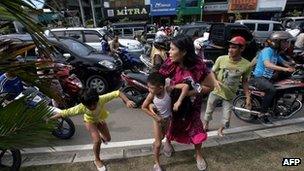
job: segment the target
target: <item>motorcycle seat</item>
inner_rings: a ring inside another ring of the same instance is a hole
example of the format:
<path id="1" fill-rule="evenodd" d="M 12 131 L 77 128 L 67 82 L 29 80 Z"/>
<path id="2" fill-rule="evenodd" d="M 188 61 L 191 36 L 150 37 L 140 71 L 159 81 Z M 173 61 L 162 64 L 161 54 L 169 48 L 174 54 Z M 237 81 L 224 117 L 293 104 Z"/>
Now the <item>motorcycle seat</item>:
<path id="1" fill-rule="evenodd" d="M 131 78 L 144 84 L 148 83 L 147 82 L 147 79 L 148 75 L 141 73 L 137 73 L 129 72 L 125 74 L 127 75 L 127 76 Z"/>

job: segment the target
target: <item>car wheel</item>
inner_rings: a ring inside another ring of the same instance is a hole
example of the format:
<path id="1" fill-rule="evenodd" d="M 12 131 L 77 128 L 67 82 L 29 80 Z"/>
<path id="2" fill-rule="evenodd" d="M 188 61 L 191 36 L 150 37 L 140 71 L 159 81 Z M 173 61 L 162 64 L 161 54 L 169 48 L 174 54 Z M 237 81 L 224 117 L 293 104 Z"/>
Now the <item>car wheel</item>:
<path id="1" fill-rule="evenodd" d="M 91 88 L 96 89 L 97 93 L 100 94 L 105 94 L 103 93 L 107 92 L 108 88 L 108 84 L 107 82 L 103 77 L 95 75 L 96 76 L 93 76 L 88 79 L 87 78 L 86 84 L 88 88 Z"/>

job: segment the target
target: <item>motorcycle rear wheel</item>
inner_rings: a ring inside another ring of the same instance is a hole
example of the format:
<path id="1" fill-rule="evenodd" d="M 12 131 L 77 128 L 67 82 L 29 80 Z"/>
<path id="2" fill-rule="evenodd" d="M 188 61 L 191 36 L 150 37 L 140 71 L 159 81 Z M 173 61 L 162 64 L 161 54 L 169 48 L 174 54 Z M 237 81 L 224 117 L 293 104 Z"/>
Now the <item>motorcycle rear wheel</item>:
<path id="1" fill-rule="evenodd" d="M 233 111 L 237 118 L 238 118 L 244 121 L 250 123 L 255 123 L 253 124 L 261 123 L 257 120 L 257 116 L 249 113 L 247 112 L 242 112 L 238 110 L 233 109 Z M 238 95 L 233 101 L 233 105 L 234 107 L 245 108 L 246 102 L 246 96 L 241 94 L 242 95 Z M 251 110 L 256 111 L 260 111 L 261 109 L 261 105 L 259 101 L 259 100 L 254 97 L 251 97 L 251 102 L 252 106 Z"/>
<path id="2" fill-rule="evenodd" d="M 16 149 L 0 149 L 0 170 L 7 168 L 8 169 L 12 171 L 18 171 L 20 168 L 22 160 L 20 150 Z"/>
<path id="3" fill-rule="evenodd" d="M 75 126 L 72 120 L 71 119 L 66 117 L 67 118 L 62 118 L 58 119 L 58 122 L 56 128 L 53 130 L 52 135 L 53 135 L 58 138 L 61 139 L 70 139 L 75 133 Z"/>

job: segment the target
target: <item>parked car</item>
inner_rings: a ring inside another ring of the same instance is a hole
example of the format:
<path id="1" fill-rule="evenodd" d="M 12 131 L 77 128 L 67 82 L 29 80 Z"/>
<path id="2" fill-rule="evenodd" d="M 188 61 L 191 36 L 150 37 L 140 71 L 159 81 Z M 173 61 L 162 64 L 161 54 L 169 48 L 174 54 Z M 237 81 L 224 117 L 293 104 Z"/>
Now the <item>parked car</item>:
<path id="1" fill-rule="evenodd" d="M 304 22 L 304 16 L 299 16 L 301 17 L 287 17 L 283 18 L 280 20 L 285 28 L 291 29 L 295 29 L 300 23 Z"/>
<path id="2" fill-rule="evenodd" d="M 200 37 L 203 37 L 205 32 L 208 32 L 210 28 L 210 23 L 206 23 L 204 22 L 202 23 L 193 23 L 189 25 L 180 26 L 179 30 L 177 34 L 182 34 L 187 35 L 193 38 L 194 34 L 198 34 L 195 36 Z"/>
<path id="3" fill-rule="evenodd" d="M 49 30 L 44 31 L 47 36 L 53 36 L 54 33 L 57 36 L 73 37 L 74 38 L 81 42 L 86 44 L 94 48 L 98 51 L 100 52 L 101 50 L 101 40 L 104 35 L 106 39 L 110 41 L 114 38 L 114 35 L 107 30 L 103 28 L 89 28 L 79 27 L 76 27 L 72 28 L 59 28 L 51 29 L 51 34 Z M 129 52 L 132 53 L 140 54 L 144 53 L 145 49 L 143 45 L 138 41 L 133 39 L 130 39 L 120 38 L 119 41 L 120 46 Z"/>
<path id="4" fill-rule="evenodd" d="M 121 74 L 122 64 L 120 60 L 117 60 L 110 56 L 105 55 L 98 52 L 91 47 L 73 38 L 64 37 L 60 37 L 57 39 L 53 37 L 48 38 L 49 43 L 55 47 L 57 54 L 54 56 L 56 61 L 67 63 L 73 66 L 71 73 L 76 74 L 78 78 L 83 82 L 86 87 L 95 88 L 100 95 L 114 89 L 118 88 L 121 84 Z M 21 41 L 25 41 L 30 42 L 33 40 L 29 34 L 14 34 L 8 35 L 0 36 L 0 38 L 13 39 L 18 39 Z M 37 60 L 37 54 L 33 51 L 28 53 L 27 59 L 33 60 Z"/>
<path id="5" fill-rule="evenodd" d="M 245 25 L 234 23 L 212 23 L 210 28 L 209 37 L 208 41 L 203 44 L 205 44 L 204 53 L 205 58 L 211 60 L 215 62 L 215 61 L 219 56 L 228 54 L 228 42 L 232 37 L 237 36 L 243 36 L 247 42 L 247 46 L 242 54 L 242 56 L 248 60 L 252 60 L 255 57 L 258 50 L 258 45 L 254 39 L 253 36 L 250 31 Z"/>
<path id="6" fill-rule="evenodd" d="M 147 36 L 147 38 L 152 38 L 152 40 L 155 36 L 155 32 L 156 34 L 157 30 L 156 26 L 151 24 L 147 24 L 147 22 L 130 22 L 124 23 L 118 22 L 120 23 L 114 23 L 110 26 L 112 27 L 114 32 L 118 32 L 122 38 L 134 38 L 135 35 L 141 32 L 146 32 Z"/>
<path id="7" fill-rule="evenodd" d="M 234 22 L 240 24 L 247 26 L 252 33 L 257 42 L 262 43 L 266 41 L 266 40 L 273 32 L 278 31 L 284 31 L 285 29 L 281 23 L 276 21 L 266 20 L 252 20 L 246 19 L 248 20 L 238 20 Z"/>

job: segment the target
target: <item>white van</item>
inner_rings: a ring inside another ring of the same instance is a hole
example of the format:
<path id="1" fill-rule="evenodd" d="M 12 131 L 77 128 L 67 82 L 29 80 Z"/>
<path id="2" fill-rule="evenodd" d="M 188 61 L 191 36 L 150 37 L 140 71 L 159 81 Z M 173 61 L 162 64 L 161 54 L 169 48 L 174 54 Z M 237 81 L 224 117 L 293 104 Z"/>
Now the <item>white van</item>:
<path id="1" fill-rule="evenodd" d="M 247 26 L 252 33 L 255 38 L 257 42 L 263 43 L 273 32 L 278 31 L 284 31 L 285 29 L 281 23 L 276 21 L 266 20 L 251 20 L 247 19 L 249 20 L 236 20 L 235 23 L 238 23 Z"/>
<path id="2" fill-rule="evenodd" d="M 101 40 L 102 36 L 105 36 L 107 40 L 112 40 L 114 36 L 110 32 L 103 28 L 90 28 L 78 27 L 74 27 L 72 28 L 59 28 L 51 29 L 51 32 L 58 36 L 72 37 L 84 43 L 85 43 L 94 48 L 98 51 L 101 51 Z M 139 54 L 143 54 L 145 50 L 144 46 L 138 41 L 137 40 L 129 39 L 119 38 L 119 42 L 120 46 L 126 49 L 126 51 L 133 53 Z M 46 31 L 45 32 L 46 36 L 52 36 L 52 35 L 48 30 Z"/>

